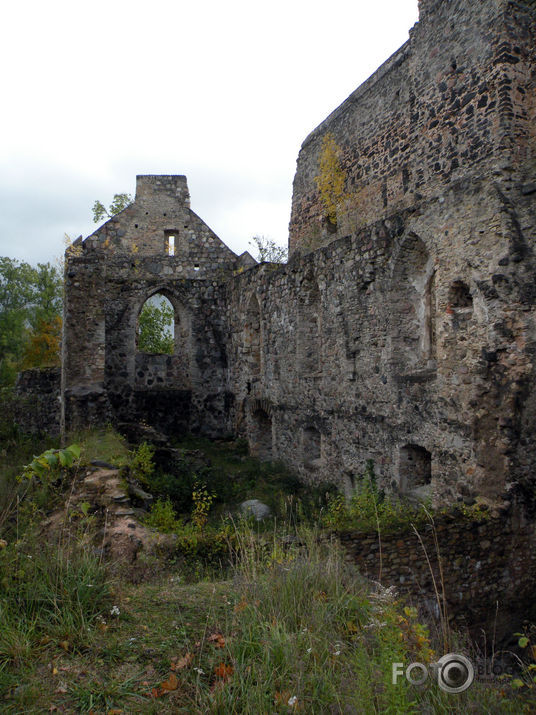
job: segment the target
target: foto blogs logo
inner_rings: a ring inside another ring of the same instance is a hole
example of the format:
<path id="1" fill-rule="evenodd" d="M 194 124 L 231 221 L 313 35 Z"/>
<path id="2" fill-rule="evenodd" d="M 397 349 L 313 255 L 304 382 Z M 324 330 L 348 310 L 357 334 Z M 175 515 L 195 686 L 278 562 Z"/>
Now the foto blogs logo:
<path id="1" fill-rule="evenodd" d="M 468 689 L 473 682 L 475 677 L 474 668 L 470 660 L 461 654 L 450 653 L 445 655 L 435 663 L 431 663 L 428 667 L 421 663 L 417 662 L 412 663 L 404 669 L 404 664 L 397 662 L 392 664 L 392 684 L 396 685 L 400 677 L 405 675 L 406 679 L 411 685 L 418 686 L 423 685 L 429 677 L 431 671 L 436 680 L 439 687 L 444 691 L 450 693 L 460 693 Z"/>

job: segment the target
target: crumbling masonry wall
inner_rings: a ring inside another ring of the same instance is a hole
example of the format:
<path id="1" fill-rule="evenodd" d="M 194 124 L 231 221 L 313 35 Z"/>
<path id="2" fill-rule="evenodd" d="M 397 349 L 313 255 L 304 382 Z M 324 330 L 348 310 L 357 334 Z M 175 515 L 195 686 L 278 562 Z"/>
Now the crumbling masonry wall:
<path id="1" fill-rule="evenodd" d="M 230 357 L 231 385 L 237 401 L 236 427 L 258 441 L 258 409 L 264 410 L 263 431 L 271 429 L 272 455 L 293 465 L 310 482 L 332 478 L 349 491 L 372 458 L 382 487 L 424 495 L 431 492 L 438 502 L 483 496 L 507 499 L 511 483 L 530 484 L 534 470 L 535 364 L 535 237 L 536 165 L 535 4 L 497 0 L 436 2 L 421 0 L 421 20 L 410 33 L 410 40 L 306 139 L 298 157 L 290 231 L 291 259 L 286 267 L 252 269 L 229 284 Z M 259 305 L 260 372 L 253 377 L 243 344 L 245 309 L 255 297 Z M 337 154 L 333 176 L 322 176 L 322 158 L 326 148 Z M 324 192 L 327 185 L 337 210 L 334 221 Z M 345 190 L 336 187 L 342 175 Z"/>
<path id="2" fill-rule="evenodd" d="M 135 203 L 71 249 L 67 265 L 62 388 L 65 429 L 90 422 L 144 420 L 170 433 L 243 434 L 260 458 L 285 460 L 308 482 L 334 481 L 349 493 L 371 458 L 383 488 L 446 502 L 482 496 L 509 501 L 511 484 L 529 489 L 536 464 L 533 429 L 536 412 L 535 238 L 536 164 L 536 2 L 506 0 L 420 0 L 420 21 L 410 32 L 410 40 L 306 138 L 297 161 L 290 228 L 291 257 L 287 265 L 255 264 L 247 254 L 237 258 L 191 210 L 185 176 L 138 177 Z M 145 355 L 136 349 L 136 322 L 145 299 L 158 292 L 170 299 L 176 315 L 174 355 Z M 332 152 L 331 163 L 321 162 L 327 147 Z"/>

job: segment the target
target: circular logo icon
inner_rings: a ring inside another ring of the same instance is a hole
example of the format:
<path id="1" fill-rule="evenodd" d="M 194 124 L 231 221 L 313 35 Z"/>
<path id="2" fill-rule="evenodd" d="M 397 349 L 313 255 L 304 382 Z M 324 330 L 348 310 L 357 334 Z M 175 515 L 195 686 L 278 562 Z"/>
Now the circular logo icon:
<path id="1" fill-rule="evenodd" d="M 444 691 L 450 693 L 460 693 L 468 689 L 474 681 L 474 669 L 472 664 L 469 659 L 459 654 L 451 653 L 443 656 L 437 663 L 438 669 L 438 685 Z"/>

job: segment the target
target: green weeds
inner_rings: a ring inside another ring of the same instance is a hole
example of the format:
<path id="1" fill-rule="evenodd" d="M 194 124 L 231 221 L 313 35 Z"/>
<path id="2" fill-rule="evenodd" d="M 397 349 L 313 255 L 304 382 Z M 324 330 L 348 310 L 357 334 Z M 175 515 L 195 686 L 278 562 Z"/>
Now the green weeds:
<path id="1" fill-rule="evenodd" d="M 371 465 L 349 503 L 320 491 L 311 497 L 279 465 L 259 465 L 244 453 L 243 444 L 212 444 L 207 455 L 197 442 L 183 447 L 184 474 L 166 475 L 185 496 L 181 503 L 163 490 L 147 518 L 146 524 L 173 536 L 172 559 L 151 555 L 158 576 L 135 585 L 119 578 L 112 586 L 99 553 L 67 528 L 48 546 L 38 528 L 44 513 L 47 494 L 36 495 L 43 485 L 37 478 L 27 504 L 20 502 L 0 543 L 0 710 L 7 712 L 37 712 L 244 713 L 370 713 L 533 712 L 532 674 L 499 686 L 477 683 L 460 695 L 445 694 L 431 678 L 423 687 L 414 687 L 403 678 L 392 682 L 392 663 L 433 662 L 444 653 L 414 610 L 397 601 L 394 591 L 365 581 L 345 557 L 331 530 L 360 523 L 363 529 L 388 529 L 411 518 L 377 491 Z M 90 436 L 91 459 L 129 463 L 133 474 L 148 487 L 164 477 L 155 469 L 149 444 L 130 455 L 120 439 L 107 430 Z M 241 498 L 258 498 L 271 505 L 276 518 L 259 524 L 250 519 L 222 517 Z M 58 452 L 56 464 L 49 465 L 59 477 L 55 490 L 69 487 Z M 523 634 L 519 645 L 532 650 L 532 634 Z M 469 507 L 466 518 L 480 518 L 479 509 Z M 98 454 L 98 439 L 105 440 L 104 454 Z M 91 525 L 82 508 L 78 521 Z M 82 462 L 90 459 L 82 442 Z M 224 485 L 221 472 L 233 486 Z"/>

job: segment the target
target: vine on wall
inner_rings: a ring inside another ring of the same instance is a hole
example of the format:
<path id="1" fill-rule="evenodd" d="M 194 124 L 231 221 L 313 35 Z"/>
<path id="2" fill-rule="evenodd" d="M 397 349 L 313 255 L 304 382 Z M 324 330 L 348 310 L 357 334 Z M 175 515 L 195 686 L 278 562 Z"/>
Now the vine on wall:
<path id="1" fill-rule="evenodd" d="M 321 199 L 325 209 L 327 219 L 333 226 L 337 226 L 337 208 L 346 199 L 345 188 L 345 182 L 346 176 L 341 164 L 340 156 L 341 150 L 331 133 L 327 133 L 322 140 L 322 145 L 319 160 L 319 175 L 315 177 L 315 182 L 320 192 Z"/>

